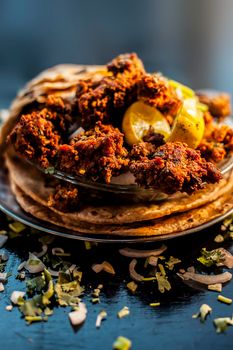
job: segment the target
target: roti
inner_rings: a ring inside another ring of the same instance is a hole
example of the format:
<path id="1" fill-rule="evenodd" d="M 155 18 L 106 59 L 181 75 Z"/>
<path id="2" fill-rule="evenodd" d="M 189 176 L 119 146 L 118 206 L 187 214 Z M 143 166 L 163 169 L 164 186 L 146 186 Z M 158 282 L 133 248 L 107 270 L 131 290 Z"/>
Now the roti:
<path id="1" fill-rule="evenodd" d="M 65 217 L 69 220 L 75 222 L 84 222 L 99 225 L 119 225 L 156 219 L 176 213 L 183 212 L 199 207 L 217 199 L 221 196 L 225 194 L 231 189 L 233 181 L 233 172 L 230 177 L 224 179 L 217 185 L 208 185 L 206 188 L 191 195 L 179 194 L 167 200 L 155 203 L 147 203 L 135 204 L 131 203 L 120 205 L 103 205 L 83 206 L 75 212 L 63 212 L 59 211 L 54 208 L 49 208 L 60 216 Z M 32 198 L 37 203 L 46 207 L 49 197 L 54 191 L 54 186 L 48 185 L 47 176 L 35 168 L 22 161 L 17 157 L 6 156 L 6 163 L 11 177 L 13 181 L 27 196 Z"/>
<path id="2" fill-rule="evenodd" d="M 104 234 L 120 236 L 147 236 L 164 235 L 164 236 L 197 227 L 214 219 L 226 213 L 233 208 L 233 203 L 232 199 L 233 193 L 233 183 L 230 191 L 214 201 L 205 205 L 187 212 L 173 215 L 159 219 L 151 220 L 150 221 L 119 226 L 117 225 L 103 225 L 83 224 L 75 222 L 66 217 L 61 216 L 48 208 L 36 202 L 19 188 L 11 178 L 11 188 L 20 206 L 28 213 L 39 219 L 68 229 L 84 234 Z"/>

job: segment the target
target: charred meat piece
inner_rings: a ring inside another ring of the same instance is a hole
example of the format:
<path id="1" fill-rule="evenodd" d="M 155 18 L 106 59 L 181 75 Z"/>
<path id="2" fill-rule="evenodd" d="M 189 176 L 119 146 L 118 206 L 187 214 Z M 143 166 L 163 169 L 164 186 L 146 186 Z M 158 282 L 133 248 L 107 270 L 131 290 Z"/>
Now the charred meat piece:
<path id="1" fill-rule="evenodd" d="M 231 113 L 231 104 L 230 95 L 226 93 L 219 93 L 211 92 L 210 90 L 209 94 L 207 91 L 207 93 L 197 92 L 200 102 L 206 104 L 209 108 L 210 113 L 216 118 L 220 120 L 221 120 L 230 115 Z"/>
<path id="2" fill-rule="evenodd" d="M 202 158 L 199 151 L 194 150 L 190 148 L 185 144 L 178 142 L 174 143 L 167 143 L 156 150 L 154 154 L 149 157 L 145 157 L 138 161 L 132 161 L 130 165 L 130 170 L 136 178 L 136 182 L 141 186 L 145 188 L 154 188 L 168 194 L 172 194 L 178 191 L 191 194 L 196 190 L 203 188 L 206 183 L 214 183 L 219 182 L 222 177 L 218 169 L 211 163 Z"/>
<path id="3" fill-rule="evenodd" d="M 181 100 L 177 96 L 174 89 L 169 85 L 166 79 L 159 74 L 144 74 L 137 84 L 138 88 L 137 91 L 138 99 L 143 101 L 147 104 L 151 106 L 155 107 L 163 113 L 167 119 L 170 125 L 173 123 L 174 118 L 177 114 L 182 105 Z"/>
<path id="4" fill-rule="evenodd" d="M 8 137 L 8 142 L 12 143 L 17 153 L 27 159 L 37 162 L 41 167 L 46 168 L 50 166 L 52 160 L 55 156 L 57 152 L 58 147 L 61 141 L 61 138 L 54 124 L 58 124 L 62 123 L 62 119 L 57 118 L 57 112 L 51 112 L 45 108 L 40 111 L 35 111 L 29 114 L 22 115 L 19 121 L 11 133 Z"/>
<path id="5" fill-rule="evenodd" d="M 106 124 L 111 122 L 115 126 L 119 126 L 121 122 L 121 119 L 125 110 L 130 104 L 136 100 L 136 84 L 138 80 L 144 73 L 144 68 L 141 61 L 136 54 L 128 54 L 124 55 L 120 55 L 108 64 L 108 70 L 114 75 L 104 77 L 98 81 L 84 80 L 79 83 L 77 87 L 76 98 L 75 104 L 78 106 L 78 112 L 81 117 L 81 124 L 86 129 L 94 126 L 97 121 L 100 121 Z"/>
<path id="6" fill-rule="evenodd" d="M 71 211 L 75 211 L 78 208 L 79 204 L 79 195 L 77 187 L 71 184 L 68 183 L 63 185 L 59 184 L 55 189 L 54 193 L 49 197 L 48 202 L 48 206 L 56 209 L 63 212 Z"/>
<path id="7" fill-rule="evenodd" d="M 67 172 L 94 180 L 103 180 L 107 183 L 110 183 L 111 177 L 117 175 L 127 167 L 129 161 L 128 158 L 128 152 L 123 146 L 123 135 L 119 130 L 110 125 L 104 125 L 98 122 L 94 128 L 88 131 L 83 133 L 72 139 L 69 145 L 61 145 L 59 152 L 59 158 L 58 162 L 61 170 Z"/>
<path id="8" fill-rule="evenodd" d="M 107 68 L 109 72 L 112 72 L 114 76 L 121 75 L 123 74 L 130 75 L 131 79 L 134 78 L 136 81 L 136 79 L 141 77 L 142 73 L 144 73 L 144 67 L 141 60 L 138 57 L 136 53 L 132 53 L 128 54 L 124 54 L 120 55 L 115 58 L 109 63 L 107 64 Z"/>
<path id="9" fill-rule="evenodd" d="M 141 142 L 137 144 L 134 144 L 130 153 L 130 159 L 133 160 L 142 160 L 146 157 L 151 158 L 155 152 L 157 148 L 156 146 L 149 142 Z"/>
<path id="10" fill-rule="evenodd" d="M 198 148 L 200 151 L 202 156 L 206 159 L 215 163 L 219 162 L 225 158 L 227 154 L 233 152 L 233 129 L 230 127 L 226 125 L 219 125 L 213 124 L 212 127 L 211 132 L 206 135 L 206 136 L 201 143 Z"/>
<path id="11" fill-rule="evenodd" d="M 143 141 L 146 142 L 153 144 L 153 145 L 158 147 L 164 144 L 165 143 L 164 136 L 164 135 L 155 132 L 153 127 L 151 125 L 145 135 L 144 134 Z"/>

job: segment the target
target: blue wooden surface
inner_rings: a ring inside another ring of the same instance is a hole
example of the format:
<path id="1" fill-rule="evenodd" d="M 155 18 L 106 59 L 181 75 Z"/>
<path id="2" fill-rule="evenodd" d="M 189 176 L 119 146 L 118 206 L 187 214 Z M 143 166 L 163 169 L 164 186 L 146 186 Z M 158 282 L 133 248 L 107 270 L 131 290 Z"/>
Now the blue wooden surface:
<path id="1" fill-rule="evenodd" d="M 204 290 L 197 290 L 184 285 L 176 275 L 171 277 L 172 290 L 162 295 L 158 291 L 155 283 L 145 283 L 139 287 L 135 295 L 131 295 L 126 288 L 126 284 L 130 279 L 128 272 L 128 264 L 130 259 L 118 255 L 118 246 L 105 244 L 95 247 L 89 251 L 85 250 L 83 242 L 78 242 L 57 238 L 52 246 L 63 246 L 66 251 L 71 251 L 73 261 L 79 265 L 84 274 L 83 282 L 86 288 L 83 300 L 86 304 L 88 309 L 88 316 L 84 325 L 75 333 L 68 320 L 69 308 L 55 308 L 53 316 L 45 323 L 26 325 L 16 307 L 12 312 L 5 311 L 5 306 L 9 304 L 9 296 L 13 290 L 23 290 L 25 283 L 15 279 L 18 264 L 26 258 L 29 250 L 34 250 L 30 237 L 25 234 L 23 237 L 10 240 L 2 250 L 8 253 L 10 257 L 5 271 L 12 272 L 4 292 L 0 294 L 0 329 L 1 349 L 12 349 L 22 350 L 35 349 L 58 350 L 67 348 L 72 349 L 111 349 L 113 341 L 120 335 L 128 337 L 132 340 L 134 350 L 171 349 L 232 349 L 232 337 L 233 329 L 229 328 L 225 334 L 216 334 L 213 324 L 213 319 L 222 316 L 231 316 L 233 310 L 232 306 L 222 304 L 217 301 L 217 293 Z M 199 254 L 201 247 L 213 248 L 219 246 L 212 241 L 219 230 L 218 225 L 206 231 L 168 242 L 168 255 L 172 255 L 182 259 L 182 266 L 185 267 L 196 264 L 196 259 Z M 117 272 L 115 277 L 94 274 L 91 269 L 91 263 L 107 260 L 113 264 Z M 213 313 L 204 324 L 192 317 L 203 303 L 209 304 L 213 309 Z M 94 305 L 91 302 L 91 292 L 99 283 L 103 283 L 104 287 L 100 297 L 102 303 Z M 107 311 L 108 317 L 99 330 L 94 327 L 97 314 L 103 309 Z M 122 319 L 117 319 L 117 313 L 123 306 L 128 306 L 131 312 L 129 316 Z M 231 281 L 224 289 L 223 294 L 232 298 L 233 284 Z M 153 308 L 148 304 L 155 301 L 161 301 L 161 307 Z M 155 246 L 146 244 L 140 247 L 146 248 Z M 227 244 L 226 248 L 231 250 L 231 246 Z"/>

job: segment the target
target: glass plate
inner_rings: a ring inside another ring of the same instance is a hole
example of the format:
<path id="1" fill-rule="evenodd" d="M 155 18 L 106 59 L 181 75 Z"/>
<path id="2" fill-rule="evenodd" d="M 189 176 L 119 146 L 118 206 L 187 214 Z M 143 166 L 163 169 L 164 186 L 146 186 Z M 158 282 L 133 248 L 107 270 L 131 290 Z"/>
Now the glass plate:
<path id="1" fill-rule="evenodd" d="M 88 180 L 83 177 L 79 176 L 74 176 L 55 169 L 51 172 L 46 171 L 28 160 L 22 159 L 24 161 L 35 167 L 40 171 L 46 174 L 48 174 L 60 180 L 71 183 L 78 186 L 83 188 L 85 190 L 91 190 L 92 196 L 94 198 L 114 202 L 132 202 L 136 203 L 149 202 L 151 201 L 156 202 L 162 201 L 172 197 L 172 195 L 168 195 L 152 188 L 145 189 L 140 187 L 136 184 L 127 185 L 117 184 L 108 184 L 96 182 Z M 219 162 L 218 166 L 221 171 L 222 175 L 226 174 L 233 169 L 233 155 L 230 155 L 220 163 Z"/>
<path id="2" fill-rule="evenodd" d="M 209 227 L 217 223 L 225 218 L 233 212 L 233 208 L 223 215 L 217 218 L 197 227 L 187 230 L 166 235 L 159 235 L 147 237 L 121 236 L 112 236 L 104 234 L 98 235 L 88 234 L 84 234 L 57 226 L 44 221 L 38 219 L 29 214 L 22 210 L 16 201 L 14 196 L 11 191 L 10 188 L 6 173 L 2 167 L 0 170 L 0 209 L 5 213 L 14 219 L 19 221 L 29 226 L 37 229 L 44 232 L 62 237 L 86 241 L 100 242 L 105 243 L 127 243 L 150 242 L 166 240 L 194 233 L 200 231 Z"/>

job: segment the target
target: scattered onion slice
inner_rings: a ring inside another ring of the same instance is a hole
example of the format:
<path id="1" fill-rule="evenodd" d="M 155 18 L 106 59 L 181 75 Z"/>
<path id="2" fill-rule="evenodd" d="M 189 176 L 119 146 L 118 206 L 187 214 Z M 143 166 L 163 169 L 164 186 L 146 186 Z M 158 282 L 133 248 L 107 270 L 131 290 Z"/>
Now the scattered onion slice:
<path id="1" fill-rule="evenodd" d="M 76 264 L 72 264 L 66 271 L 65 273 L 68 274 L 68 273 L 72 273 L 76 268 Z"/>
<path id="2" fill-rule="evenodd" d="M 86 319 L 87 315 L 87 310 L 86 306 L 82 301 L 81 303 L 80 301 L 78 310 L 73 311 L 69 313 L 69 318 L 72 325 L 73 326 L 78 326 L 82 324 L 83 324 Z"/>
<path id="3" fill-rule="evenodd" d="M 146 258 L 152 256 L 158 256 L 162 254 L 167 248 L 164 244 L 160 248 L 152 250 L 140 250 L 129 248 L 123 248 L 119 250 L 119 253 L 124 256 L 134 258 Z"/>
<path id="4" fill-rule="evenodd" d="M 59 276 L 59 272 L 61 271 L 53 270 L 52 269 L 48 267 L 48 269 L 47 267 L 48 272 L 52 275 L 50 276 L 57 277 Z"/>
<path id="5" fill-rule="evenodd" d="M 219 248 L 218 250 L 221 254 L 223 258 L 220 263 L 217 264 L 217 266 L 226 266 L 226 267 L 231 269 L 232 267 L 233 269 L 233 256 L 230 252 L 223 248 Z"/>
<path id="6" fill-rule="evenodd" d="M 43 263 L 39 258 L 32 253 L 29 253 L 29 258 L 24 266 L 27 271 L 31 273 L 37 273 L 41 272 L 45 269 L 45 265 Z"/>
<path id="7" fill-rule="evenodd" d="M 33 254 L 37 257 L 39 258 L 43 256 L 47 253 L 48 247 L 48 246 L 49 245 L 46 244 L 42 245 L 42 250 L 39 252 L 35 252 L 31 253 Z"/>
<path id="8" fill-rule="evenodd" d="M 0 271 L 0 282 L 5 283 L 7 280 L 7 273 L 3 272 L 2 274 Z"/>
<path id="9" fill-rule="evenodd" d="M 232 274 L 228 272 L 225 272 L 221 274 L 215 275 L 206 275 L 198 274 L 191 272 L 186 272 L 183 274 L 177 273 L 178 276 L 184 280 L 191 281 L 206 285 L 208 286 L 208 285 L 220 283 L 225 283 L 231 280 L 232 278 Z"/>
<path id="10" fill-rule="evenodd" d="M 5 288 L 4 287 L 3 283 L 0 282 L 0 292 L 3 292 Z"/>
<path id="11" fill-rule="evenodd" d="M 104 271 L 111 274 L 115 274 L 115 271 L 113 267 L 109 262 L 105 261 L 103 263 L 99 264 L 93 264 L 92 266 L 92 270 L 96 273 L 101 273 L 99 272 Z"/>
<path id="12" fill-rule="evenodd" d="M 11 302 L 16 305 L 18 304 L 19 298 L 23 298 L 25 294 L 25 292 L 19 291 L 13 291 L 10 298 Z"/>
<path id="13" fill-rule="evenodd" d="M 21 271 L 25 266 L 27 262 L 26 261 L 22 261 L 24 262 L 20 263 L 17 269 L 17 271 Z"/>
<path id="14" fill-rule="evenodd" d="M 135 260 L 134 258 L 129 265 L 129 271 L 131 278 L 135 281 L 136 281 L 140 282 L 144 280 L 144 276 L 141 275 L 136 272 L 135 269 L 137 262 L 136 258 Z"/>
<path id="15" fill-rule="evenodd" d="M 64 249 L 63 249 L 60 247 L 56 247 L 52 249 L 52 254 L 58 256 L 69 256 L 72 254 L 68 253 L 65 253 Z"/>
<path id="16" fill-rule="evenodd" d="M 7 241 L 8 240 L 8 236 L 4 235 L 0 235 L 0 248 L 2 248 Z"/>
<path id="17" fill-rule="evenodd" d="M 102 320 L 106 319 L 107 316 L 107 312 L 104 310 L 100 312 L 97 317 L 96 322 L 96 328 L 100 328 L 102 321 Z"/>

